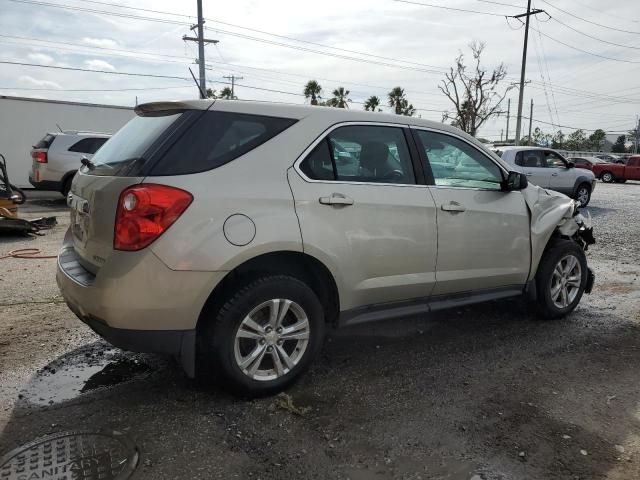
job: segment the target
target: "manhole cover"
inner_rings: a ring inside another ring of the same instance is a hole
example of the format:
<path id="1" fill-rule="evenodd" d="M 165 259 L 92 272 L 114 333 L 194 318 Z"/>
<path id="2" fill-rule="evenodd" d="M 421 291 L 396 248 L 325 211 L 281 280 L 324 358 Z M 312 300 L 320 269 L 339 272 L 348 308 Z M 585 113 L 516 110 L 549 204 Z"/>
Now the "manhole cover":
<path id="1" fill-rule="evenodd" d="M 136 468 L 139 454 L 136 447 L 128 438 L 119 433 L 83 432 L 64 432 L 44 437 L 17 448 L 0 459 L 0 480 L 36 480 L 44 478 L 54 480 L 122 480 L 128 478 Z"/>

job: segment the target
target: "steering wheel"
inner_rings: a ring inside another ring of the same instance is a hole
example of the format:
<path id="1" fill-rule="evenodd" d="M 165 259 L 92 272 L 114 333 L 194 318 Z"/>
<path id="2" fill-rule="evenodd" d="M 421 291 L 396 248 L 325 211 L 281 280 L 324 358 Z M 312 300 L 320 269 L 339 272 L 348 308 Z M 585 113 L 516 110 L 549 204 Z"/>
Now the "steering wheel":
<path id="1" fill-rule="evenodd" d="M 387 180 L 391 181 L 400 180 L 404 179 L 404 173 L 401 171 L 396 169 L 388 172 L 384 174 L 381 178 L 383 180 Z"/>

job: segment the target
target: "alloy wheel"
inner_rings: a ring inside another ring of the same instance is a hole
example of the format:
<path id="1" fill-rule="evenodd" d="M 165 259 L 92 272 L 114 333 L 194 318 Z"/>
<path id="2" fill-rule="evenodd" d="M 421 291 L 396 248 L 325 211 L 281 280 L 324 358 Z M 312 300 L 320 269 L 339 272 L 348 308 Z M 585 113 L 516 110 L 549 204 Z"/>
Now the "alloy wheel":
<path id="1" fill-rule="evenodd" d="M 579 261 L 575 256 L 570 254 L 562 258 L 556 265 L 551 276 L 550 289 L 551 299 L 555 306 L 562 309 L 568 307 L 575 299 L 580 289 L 582 281 L 582 269 Z"/>
<path id="2" fill-rule="evenodd" d="M 300 305 L 288 299 L 272 299 L 258 305 L 243 319 L 236 332 L 234 343 L 234 355 L 236 363 L 242 372 L 253 380 L 262 381 L 270 381 L 275 380 L 287 374 L 299 363 L 308 347 L 310 334 L 310 324 L 306 314 Z"/>
<path id="3" fill-rule="evenodd" d="M 581 187 L 578 191 L 577 195 L 577 199 L 582 207 L 586 206 L 589 200 L 589 190 L 585 187 Z"/>

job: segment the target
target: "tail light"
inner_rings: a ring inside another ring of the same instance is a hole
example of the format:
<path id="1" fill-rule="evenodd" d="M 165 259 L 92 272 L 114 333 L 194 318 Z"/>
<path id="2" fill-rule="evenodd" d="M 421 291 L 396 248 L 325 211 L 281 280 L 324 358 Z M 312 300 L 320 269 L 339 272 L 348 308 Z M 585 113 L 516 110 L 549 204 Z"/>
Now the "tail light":
<path id="1" fill-rule="evenodd" d="M 118 250 L 134 251 L 147 247 L 167 230 L 180 216 L 192 202 L 194 196 L 183 190 L 168 186 L 153 184 L 142 184 L 125 189 L 120 195 L 118 203 L 115 226 L 114 248 Z"/>
<path id="2" fill-rule="evenodd" d="M 35 151 L 31 153 L 33 160 L 34 158 L 37 163 L 48 163 L 48 161 L 47 152 L 43 151 Z"/>

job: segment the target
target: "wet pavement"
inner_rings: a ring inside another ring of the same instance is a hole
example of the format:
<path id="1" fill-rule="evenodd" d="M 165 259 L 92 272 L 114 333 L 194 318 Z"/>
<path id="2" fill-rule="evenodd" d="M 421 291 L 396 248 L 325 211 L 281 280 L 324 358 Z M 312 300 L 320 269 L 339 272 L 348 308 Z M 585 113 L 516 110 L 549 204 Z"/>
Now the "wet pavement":
<path id="1" fill-rule="evenodd" d="M 381 479 L 640 479 L 640 383 L 637 376 L 640 357 L 640 250 L 631 247 L 640 230 L 640 183 L 620 185 L 598 185 L 590 207 L 598 240 L 587 257 L 597 273 L 596 288 L 569 318 L 558 321 L 539 321 L 524 302 L 511 300 L 442 312 L 423 318 L 391 321 L 332 333 L 310 372 L 284 395 L 256 400 L 239 399 L 227 394 L 222 384 L 204 385 L 188 380 L 173 359 L 147 354 L 135 354 L 110 347 L 74 317 L 56 295 L 53 261 L 4 260 L 0 285 L 9 284 L 0 295 L 0 455 L 42 436 L 74 431 L 122 433 L 135 444 L 140 453 L 133 479 L 217 478 L 266 479 L 294 478 Z M 1 250 L 34 245 L 46 252 L 55 251 L 65 228 L 64 201 L 44 198 L 27 207 L 27 214 L 60 211 L 60 226 L 39 239 L 0 239 Z"/>

